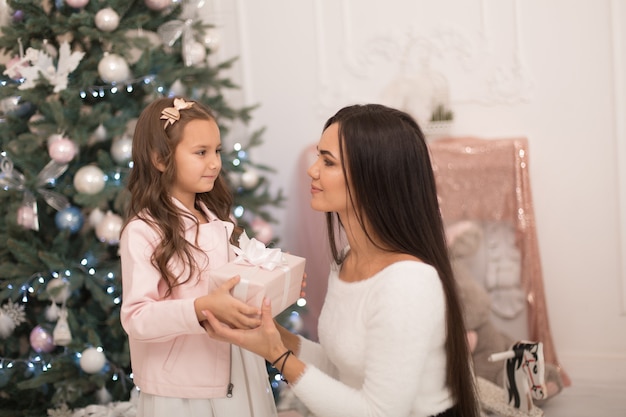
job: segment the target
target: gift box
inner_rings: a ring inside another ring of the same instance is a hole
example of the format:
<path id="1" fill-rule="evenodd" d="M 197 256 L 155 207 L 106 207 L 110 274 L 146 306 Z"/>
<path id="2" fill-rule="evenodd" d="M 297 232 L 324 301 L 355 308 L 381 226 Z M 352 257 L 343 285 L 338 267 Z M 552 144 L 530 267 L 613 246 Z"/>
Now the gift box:
<path id="1" fill-rule="evenodd" d="M 240 246 L 232 248 L 238 256 L 235 260 L 215 269 L 210 272 L 212 279 L 218 286 L 236 275 L 240 276 L 240 282 L 233 288 L 233 296 L 249 305 L 260 308 L 265 297 L 271 300 L 272 318 L 276 316 L 298 300 L 300 296 L 305 264 L 305 258 L 285 253 L 275 248 L 270 249 L 254 238 L 250 239 L 243 233 L 239 240 Z"/>

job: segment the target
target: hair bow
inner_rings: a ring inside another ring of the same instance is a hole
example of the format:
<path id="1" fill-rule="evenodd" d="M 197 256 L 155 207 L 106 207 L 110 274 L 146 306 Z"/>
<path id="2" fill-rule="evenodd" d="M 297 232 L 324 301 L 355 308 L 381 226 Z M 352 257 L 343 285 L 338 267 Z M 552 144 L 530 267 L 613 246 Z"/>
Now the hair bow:
<path id="1" fill-rule="evenodd" d="M 166 120 L 164 127 L 165 130 L 170 124 L 172 125 L 180 119 L 180 110 L 183 110 L 191 108 L 195 102 L 187 102 L 181 98 L 175 98 L 173 103 L 173 107 L 169 107 L 162 110 L 160 119 Z"/>

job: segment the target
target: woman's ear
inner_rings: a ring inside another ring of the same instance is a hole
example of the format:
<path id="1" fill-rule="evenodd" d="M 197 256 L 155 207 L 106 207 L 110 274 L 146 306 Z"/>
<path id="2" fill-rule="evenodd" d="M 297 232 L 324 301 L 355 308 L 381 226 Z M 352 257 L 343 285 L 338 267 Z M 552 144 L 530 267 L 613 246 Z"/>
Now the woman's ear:
<path id="1" fill-rule="evenodd" d="M 163 173 L 165 170 L 165 165 L 161 160 L 161 158 L 156 154 L 158 153 L 152 153 L 151 160 L 156 169 Z"/>

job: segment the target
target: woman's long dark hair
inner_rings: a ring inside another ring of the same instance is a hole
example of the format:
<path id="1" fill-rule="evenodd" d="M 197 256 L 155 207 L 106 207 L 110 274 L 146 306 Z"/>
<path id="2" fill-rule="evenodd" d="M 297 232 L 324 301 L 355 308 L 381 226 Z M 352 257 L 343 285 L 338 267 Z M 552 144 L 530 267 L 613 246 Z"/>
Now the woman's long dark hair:
<path id="1" fill-rule="evenodd" d="M 458 416 L 475 417 L 479 412 L 477 397 L 463 317 L 448 253 L 438 201 L 435 180 L 428 149 L 422 131 L 414 119 L 404 112 L 377 104 L 348 106 L 340 110 L 325 123 L 324 130 L 334 123 L 338 123 L 340 156 L 347 184 L 349 197 L 353 204 L 360 223 L 368 237 L 375 236 L 381 249 L 395 253 L 410 254 L 433 266 L 438 272 L 446 297 L 446 324 L 447 328 L 446 353 L 447 360 L 446 383 L 455 399 Z M 342 263 L 342 255 L 337 246 L 338 236 L 342 226 L 336 213 L 327 213 L 327 226 L 332 255 L 337 263 Z"/>
<path id="2" fill-rule="evenodd" d="M 185 126 L 192 120 L 215 120 L 215 116 L 210 108 L 199 102 L 195 102 L 191 108 L 179 111 L 180 119 L 166 128 L 165 121 L 160 119 L 163 109 L 173 106 L 174 98 L 159 98 L 144 109 L 138 119 L 133 137 L 132 154 L 133 165 L 128 180 L 127 187 L 131 195 L 126 218 L 127 223 L 134 218 L 139 218 L 149 224 L 159 233 L 161 240 L 152 256 L 152 263 L 160 272 L 168 287 L 167 295 L 171 294 L 173 288 L 191 279 L 199 267 L 194 260 L 193 253 L 201 250 L 195 244 L 188 242 L 185 238 L 184 216 L 197 224 L 197 219 L 190 214 L 180 209 L 172 200 L 169 190 L 176 176 L 175 150 L 181 140 Z M 233 197 L 223 177 L 219 175 L 211 192 L 196 194 L 196 205 L 202 201 L 220 220 L 229 221 L 233 202 Z M 169 266 L 172 258 L 182 259 L 184 264 L 189 266 L 187 277 L 176 276 Z M 162 173 L 155 165 L 155 161 L 159 161 L 165 168 Z M 235 243 L 236 234 L 232 234 L 231 243 Z"/>

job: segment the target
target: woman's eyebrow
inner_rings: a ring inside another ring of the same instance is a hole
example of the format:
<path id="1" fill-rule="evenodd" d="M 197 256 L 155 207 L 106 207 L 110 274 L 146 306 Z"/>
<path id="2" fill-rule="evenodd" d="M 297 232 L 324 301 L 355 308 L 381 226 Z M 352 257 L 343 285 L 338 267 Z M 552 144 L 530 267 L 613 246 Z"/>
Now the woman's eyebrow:
<path id="1" fill-rule="evenodd" d="M 336 159 L 335 157 L 330 151 L 326 150 L 319 150 L 318 148 L 318 152 L 322 155 L 329 156 L 334 159 Z"/>

